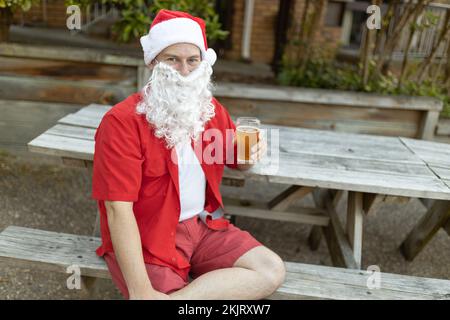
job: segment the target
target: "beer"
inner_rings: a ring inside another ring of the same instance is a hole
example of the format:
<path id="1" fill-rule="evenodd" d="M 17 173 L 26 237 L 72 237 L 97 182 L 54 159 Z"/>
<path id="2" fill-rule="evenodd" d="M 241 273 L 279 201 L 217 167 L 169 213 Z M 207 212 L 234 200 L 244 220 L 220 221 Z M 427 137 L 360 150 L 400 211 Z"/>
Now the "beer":
<path id="1" fill-rule="evenodd" d="M 237 155 L 238 163 L 253 163 L 251 160 L 251 148 L 259 142 L 260 136 L 260 131 L 259 127 L 260 123 L 258 119 L 254 118 L 246 117 L 242 117 L 237 119 L 236 137 L 237 139 Z"/>

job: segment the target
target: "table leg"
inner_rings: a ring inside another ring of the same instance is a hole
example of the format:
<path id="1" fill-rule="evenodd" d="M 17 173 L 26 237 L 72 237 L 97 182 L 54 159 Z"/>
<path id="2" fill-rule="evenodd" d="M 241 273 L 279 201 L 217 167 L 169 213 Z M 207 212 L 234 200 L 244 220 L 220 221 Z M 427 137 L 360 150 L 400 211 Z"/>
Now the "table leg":
<path id="1" fill-rule="evenodd" d="M 319 226 L 313 226 L 308 237 L 308 243 L 311 250 L 313 251 L 317 250 L 320 245 L 323 233 L 322 232 L 322 228 Z M 337 190 L 333 198 L 333 202 L 332 204 L 334 208 L 337 208 L 340 202 L 344 196 L 346 192 L 346 191 L 341 190 Z M 317 208 L 325 208 L 325 205 L 323 195 L 323 193 L 321 197 L 320 192 L 315 194 L 317 195 L 314 197 L 314 201 Z"/>
<path id="2" fill-rule="evenodd" d="M 322 228 L 331 258 L 335 266 L 355 269 L 359 269 L 356 262 L 352 248 L 345 234 L 336 211 L 333 205 L 334 202 L 331 196 L 331 192 L 326 189 L 316 189 L 313 194 L 315 201 L 318 205 L 323 205 L 327 212 L 330 218 L 330 222 L 328 226 Z"/>
<path id="3" fill-rule="evenodd" d="M 436 200 L 427 212 L 419 221 L 401 245 L 400 249 L 406 260 L 412 261 L 431 239 L 438 230 L 442 227 L 448 229 L 448 225 L 450 217 L 450 201 Z"/>
<path id="4" fill-rule="evenodd" d="M 349 191 L 348 196 L 347 221 L 347 235 L 350 245 L 352 249 L 356 264 L 359 269 L 361 268 L 362 248 L 363 221 L 363 195 L 361 192 L 357 192 Z"/>
<path id="5" fill-rule="evenodd" d="M 292 204 L 301 199 L 313 191 L 314 187 L 305 187 L 295 185 L 290 187 L 277 196 L 268 203 L 268 209 L 278 211 L 283 211 L 289 208 Z"/>
<path id="6" fill-rule="evenodd" d="M 446 223 L 444 227 L 444 229 L 450 237 L 450 218 L 449 218 Z"/>

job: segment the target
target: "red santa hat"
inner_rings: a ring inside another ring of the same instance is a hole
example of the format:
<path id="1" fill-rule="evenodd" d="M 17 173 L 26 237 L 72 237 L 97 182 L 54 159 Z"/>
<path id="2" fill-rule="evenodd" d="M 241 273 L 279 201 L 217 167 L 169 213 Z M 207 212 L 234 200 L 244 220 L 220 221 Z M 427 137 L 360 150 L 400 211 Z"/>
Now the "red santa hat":
<path id="1" fill-rule="evenodd" d="M 147 65 L 164 49 L 171 45 L 179 43 L 188 43 L 196 45 L 201 51 L 202 59 L 208 61 L 212 66 L 218 58 L 215 51 L 207 46 L 206 29 L 205 22 L 201 19 L 179 11 L 172 11 L 163 9 L 159 11 L 153 22 L 147 35 L 141 37 L 140 40 L 144 53 L 144 60 Z"/>

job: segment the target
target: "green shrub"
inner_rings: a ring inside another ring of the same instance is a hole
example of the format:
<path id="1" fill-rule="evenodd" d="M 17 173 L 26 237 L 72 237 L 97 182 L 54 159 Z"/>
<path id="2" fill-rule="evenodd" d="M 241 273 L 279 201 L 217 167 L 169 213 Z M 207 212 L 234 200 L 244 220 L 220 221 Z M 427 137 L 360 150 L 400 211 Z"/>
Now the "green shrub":
<path id="1" fill-rule="evenodd" d="M 405 80 L 401 87 L 398 89 L 398 78 L 389 72 L 385 75 L 379 74 L 372 72 L 366 86 L 362 86 L 361 66 L 338 62 L 334 60 L 320 59 L 310 59 L 301 67 L 289 63 L 284 60 L 282 70 L 278 76 L 278 80 L 279 84 L 289 86 L 343 90 L 377 93 L 389 95 L 400 95 L 423 96 L 433 97 L 439 99 L 444 102 L 444 108 L 440 116 L 450 117 L 450 99 L 448 90 L 435 84 L 431 81 L 424 81 L 420 84 L 410 80 Z M 375 67 L 373 62 L 371 62 L 371 68 Z"/>
<path id="2" fill-rule="evenodd" d="M 213 0 L 101 0 L 97 1 L 93 0 L 66 0 L 66 5 L 78 5 L 84 8 L 97 2 L 112 5 L 120 11 L 120 17 L 113 27 L 115 38 L 118 42 L 128 42 L 148 33 L 150 24 L 158 11 L 162 9 L 166 9 L 184 11 L 196 16 L 198 16 L 205 20 L 208 40 L 212 43 L 216 40 L 223 40 L 228 36 L 229 32 L 221 29 L 221 25 L 218 14 L 215 12 Z"/>

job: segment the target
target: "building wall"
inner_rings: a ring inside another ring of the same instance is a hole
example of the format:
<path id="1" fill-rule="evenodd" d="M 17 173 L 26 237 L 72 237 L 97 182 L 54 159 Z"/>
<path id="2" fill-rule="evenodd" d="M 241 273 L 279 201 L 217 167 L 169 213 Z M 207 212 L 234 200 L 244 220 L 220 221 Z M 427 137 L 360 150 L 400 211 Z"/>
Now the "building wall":
<path id="1" fill-rule="evenodd" d="M 37 26 L 44 26 L 52 28 L 66 28 L 66 20 L 68 16 L 66 13 L 66 6 L 64 0 L 46 0 L 46 11 L 42 1 L 40 1 L 35 5 L 32 6 L 29 11 L 25 12 L 16 11 L 14 18 L 16 24 L 32 25 Z"/>
<path id="2" fill-rule="evenodd" d="M 271 64 L 273 59 L 275 50 L 275 35 L 279 4 L 279 0 L 255 0 L 255 4 L 251 40 L 250 53 L 252 62 Z M 15 23 L 20 24 L 40 26 L 44 26 L 52 28 L 66 28 L 66 20 L 67 18 L 65 0 L 46 0 L 46 9 L 45 11 L 41 1 L 27 12 L 23 13 L 19 12 L 15 13 Z M 234 8 L 233 21 L 231 33 L 231 48 L 225 52 L 225 58 L 232 60 L 241 60 L 243 28 L 244 20 L 245 0 L 234 0 Z M 324 27 L 318 36 L 318 42 L 326 44 L 333 43 L 337 44 L 340 38 L 340 28 L 336 27 Z M 295 28 L 301 18 L 304 8 L 305 0 L 295 0 L 293 23 L 293 28 Z M 82 11 L 82 18 L 86 14 Z M 44 11 L 46 12 L 46 20 L 45 18 Z"/>

